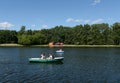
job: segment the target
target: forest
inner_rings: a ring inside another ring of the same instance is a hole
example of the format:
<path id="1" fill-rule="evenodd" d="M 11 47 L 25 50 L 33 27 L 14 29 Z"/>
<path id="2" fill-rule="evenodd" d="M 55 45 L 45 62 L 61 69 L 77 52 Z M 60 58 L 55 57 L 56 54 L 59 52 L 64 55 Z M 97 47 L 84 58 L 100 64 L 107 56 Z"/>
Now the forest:
<path id="1" fill-rule="evenodd" d="M 56 26 L 52 28 L 48 29 L 34 30 L 26 30 L 26 26 L 21 26 L 20 30 L 19 31 L 13 30 L 0 30 L 0 44 L 10 43 L 14 43 L 24 45 L 44 45 L 49 43 L 50 42 L 63 42 L 64 44 L 73 45 L 119 45 L 120 43 L 120 23 L 118 22 L 114 23 L 114 24 L 110 26 L 110 25 L 106 23 L 96 24 L 90 24 L 92 25 L 87 24 L 81 25 L 77 25 L 73 27 L 60 26 Z"/>

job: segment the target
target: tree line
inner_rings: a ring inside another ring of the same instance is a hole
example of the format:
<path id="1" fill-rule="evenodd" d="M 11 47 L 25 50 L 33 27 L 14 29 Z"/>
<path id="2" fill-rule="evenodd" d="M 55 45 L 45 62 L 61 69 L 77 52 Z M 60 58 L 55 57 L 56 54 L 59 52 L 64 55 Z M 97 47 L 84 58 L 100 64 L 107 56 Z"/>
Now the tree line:
<path id="1" fill-rule="evenodd" d="M 60 26 L 56 26 L 52 28 L 48 29 L 36 30 L 26 30 L 26 27 L 24 26 L 23 25 L 19 31 L 13 30 L 0 30 L 0 44 L 7 43 L 15 43 L 23 45 L 40 45 L 47 44 L 52 41 L 53 42 L 63 42 L 65 44 L 82 45 L 119 45 L 120 43 L 120 23 L 116 22 L 114 24 L 110 26 L 110 25 L 106 23 L 96 24 L 88 25 L 90 24 L 78 25 L 77 25 L 73 27 Z"/>

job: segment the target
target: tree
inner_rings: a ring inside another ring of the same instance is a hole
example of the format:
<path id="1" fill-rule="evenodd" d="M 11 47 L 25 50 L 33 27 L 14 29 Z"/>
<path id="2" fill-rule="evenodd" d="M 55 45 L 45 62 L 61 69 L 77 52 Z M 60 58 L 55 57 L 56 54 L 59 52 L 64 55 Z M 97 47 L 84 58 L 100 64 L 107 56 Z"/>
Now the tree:
<path id="1" fill-rule="evenodd" d="M 4 30 L 0 30 L 0 43 L 17 43 L 17 32 L 16 31 Z"/>
<path id="2" fill-rule="evenodd" d="M 75 41 L 74 37 L 73 28 L 67 28 L 67 29 L 65 33 L 65 40 L 63 42 L 66 44 L 74 44 L 74 39 Z"/>
<path id="3" fill-rule="evenodd" d="M 40 33 L 34 33 L 36 34 L 32 35 L 32 44 L 36 45 L 41 44 L 46 44 L 46 39 L 45 35 L 39 32 Z"/>
<path id="4" fill-rule="evenodd" d="M 108 45 L 113 44 L 112 35 L 111 29 L 108 24 L 103 23 L 101 24 L 100 25 L 100 31 L 102 35 L 101 40 L 102 38 L 101 44 L 106 45 Z"/>
<path id="5" fill-rule="evenodd" d="M 120 23 L 116 22 L 110 28 L 109 25 L 107 23 L 95 24 L 90 25 L 88 24 L 82 25 L 78 25 L 74 27 L 67 27 L 60 25 L 62 26 L 56 26 L 52 28 L 48 29 L 37 30 L 31 31 L 33 30 L 25 30 L 25 26 L 22 26 L 20 30 L 20 31 L 17 32 L 13 30 L 0 30 L 0 44 L 5 43 L 16 43 L 24 45 L 30 45 L 43 44 L 47 44 L 52 41 L 55 42 L 64 42 L 66 44 L 84 45 L 110 45 L 114 44 L 116 45 L 120 45 Z"/>
<path id="6" fill-rule="evenodd" d="M 10 41 L 12 43 L 18 43 L 17 32 L 15 31 L 11 31 L 10 34 L 10 38 L 11 36 Z"/>
<path id="7" fill-rule="evenodd" d="M 83 30 L 82 36 L 83 42 L 82 43 L 86 45 L 89 44 L 89 38 L 91 26 L 87 24 L 85 24 Z"/>
<path id="8" fill-rule="evenodd" d="M 99 27 L 99 24 L 95 24 L 91 25 L 90 33 L 89 38 L 90 36 L 89 44 L 94 45 L 100 45 L 101 43 L 101 35 Z"/>
<path id="9" fill-rule="evenodd" d="M 18 36 L 18 43 L 24 45 L 32 45 L 32 39 L 31 35 L 27 35 L 23 34 L 24 35 Z"/>
<path id="10" fill-rule="evenodd" d="M 27 27 L 24 26 L 23 25 L 18 33 L 20 35 L 24 34 L 25 32 L 25 28 Z"/>
<path id="11" fill-rule="evenodd" d="M 114 23 L 112 27 L 113 29 L 113 37 L 114 43 L 115 45 L 119 45 L 120 43 L 120 23 L 116 22 L 117 23 Z"/>

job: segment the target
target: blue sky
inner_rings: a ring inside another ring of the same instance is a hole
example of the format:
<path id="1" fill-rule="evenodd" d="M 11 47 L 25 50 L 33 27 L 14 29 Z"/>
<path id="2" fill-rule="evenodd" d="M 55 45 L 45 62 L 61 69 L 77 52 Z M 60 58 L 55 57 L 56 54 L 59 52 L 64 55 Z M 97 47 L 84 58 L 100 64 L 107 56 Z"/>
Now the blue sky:
<path id="1" fill-rule="evenodd" d="M 39 30 L 45 28 L 50 28 L 61 25 L 65 26 L 69 26 L 71 27 L 82 24 L 90 24 L 103 23 L 107 23 L 110 25 L 111 25 L 116 22 L 120 22 L 120 0 L 0 0 L 0 29 L 19 30 L 21 30 L 20 29 L 22 25 L 26 26 L 26 29 Z"/>

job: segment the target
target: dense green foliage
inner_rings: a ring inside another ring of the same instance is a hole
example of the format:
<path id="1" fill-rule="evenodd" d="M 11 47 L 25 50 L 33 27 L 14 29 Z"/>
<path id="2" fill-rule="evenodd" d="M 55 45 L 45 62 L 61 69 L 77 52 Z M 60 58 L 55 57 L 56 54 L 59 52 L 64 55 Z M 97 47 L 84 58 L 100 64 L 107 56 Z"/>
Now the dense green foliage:
<path id="1" fill-rule="evenodd" d="M 17 36 L 17 32 L 16 31 L 4 30 L 0 30 L 0 43 L 17 43 L 18 40 Z"/>
<path id="2" fill-rule="evenodd" d="M 47 44 L 52 41 L 55 42 L 62 42 L 66 44 L 83 45 L 119 45 L 120 43 L 120 23 L 115 23 L 111 26 L 110 27 L 107 23 L 103 23 L 101 24 L 94 24 L 90 25 L 88 24 L 82 25 L 78 25 L 74 27 L 57 26 L 53 28 L 48 29 L 36 30 L 25 30 L 25 26 L 22 26 L 20 30 L 17 32 L 18 31 L 8 30 L 0 30 L 0 44 L 7 43 L 16 43 L 24 45 L 40 45 Z"/>

